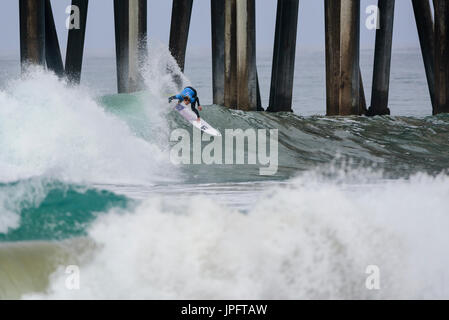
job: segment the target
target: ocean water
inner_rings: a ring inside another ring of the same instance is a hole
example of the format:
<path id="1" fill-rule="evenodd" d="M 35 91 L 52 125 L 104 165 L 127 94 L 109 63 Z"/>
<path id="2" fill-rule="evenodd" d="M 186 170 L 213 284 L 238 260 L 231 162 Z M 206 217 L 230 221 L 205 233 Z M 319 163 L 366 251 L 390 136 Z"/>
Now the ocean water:
<path id="1" fill-rule="evenodd" d="M 274 175 L 260 175 L 260 165 L 230 165 L 220 164 L 174 165 L 169 157 L 176 142 L 169 139 L 174 129 L 192 130 L 167 105 L 167 96 L 177 91 L 171 75 L 165 70 L 174 62 L 163 45 L 153 44 L 144 71 L 146 91 L 128 95 L 116 95 L 115 59 L 105 56 L 90 56 L 86 58 L 81 87 L 71 87 L 49 72 L 33 67 L 25 77 L 19 77 L 20 65 L 15 57 L 1 57 L 0 66 L 0 299 L 307 299 L 449 298 L 449 258 L 447 254 L 449 239 L 449 178 L 447 173 L 449 153 L 449 115 L 432 116 L 419 49 L 394 50 L 389 117 L 325 117 L 324 54 L 318 50 L 299 50 L 296 67 L 293 114 L 246 113 L 212 105 L 210 59 L 207 55 L 190 54 L 182 80 L 197 87 L 204 106 L 202 115 L 209 123 L 223 132 L 227 129 L 278 129 L 278 169 Z M 259 52 L 258 65 L 263 104 L 267 104 L 270 81 L 271 53 Z M 365 49 L 362 53 L 362 66 L 366 95 L 370 96 L 372 53 Z M 367 289 L 370 266 L 378 267 L 380 288 L 373 290 Z M 70 286 L 74 270 L 78 270 L 79 287 Z"/>

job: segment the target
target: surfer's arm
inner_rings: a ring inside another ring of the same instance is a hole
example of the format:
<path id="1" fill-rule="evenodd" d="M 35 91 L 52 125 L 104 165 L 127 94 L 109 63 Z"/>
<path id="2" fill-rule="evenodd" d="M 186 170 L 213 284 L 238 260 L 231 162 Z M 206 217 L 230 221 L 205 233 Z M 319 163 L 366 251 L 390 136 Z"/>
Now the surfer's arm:
<path id="1" fill-rule="evenodd" d="M 169 97 L 169 104 L 172 100 L 176 99 L 179 100 L 179 101 L 183 99 L 183 97 L 179 94 Z"/>
<path id="2" fill-rule="evenodd" d="M 196 100 L 198 101 L 196 101 L 198 105 L 198 108 L 201 112 L 202 110 L 202 106 L 201 106 L 199 98 L 197 96 Z"/>

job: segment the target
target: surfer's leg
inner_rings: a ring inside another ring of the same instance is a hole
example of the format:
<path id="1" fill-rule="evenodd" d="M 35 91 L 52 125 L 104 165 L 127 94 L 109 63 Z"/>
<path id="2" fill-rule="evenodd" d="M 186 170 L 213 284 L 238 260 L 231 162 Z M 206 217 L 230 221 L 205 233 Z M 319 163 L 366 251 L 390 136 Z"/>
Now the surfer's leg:
<path id="1" fill-rule="evenodd" d="M 199 112 L 198 111 L 195 106 L 191 105 L 191 110 L 196 114 L 198 119 L 200 118 Z"/>

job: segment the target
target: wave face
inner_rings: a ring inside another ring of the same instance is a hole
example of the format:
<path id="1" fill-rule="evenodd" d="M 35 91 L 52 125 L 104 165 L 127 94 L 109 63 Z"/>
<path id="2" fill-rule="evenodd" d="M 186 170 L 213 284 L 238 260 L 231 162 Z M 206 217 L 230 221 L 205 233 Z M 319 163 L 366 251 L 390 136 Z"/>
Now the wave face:
<path id="1" fill-rule="evenodd" d="M 407 177 L 419 172 L 437 174 L 447 169 L 447 158 L 449 154 L 449 116 L 445 115 L 421 118 L 407 117 L 376 117 L 372 118 L 358 117 L 301 117 L 292 113 L 274 114 L 236 111 L 213 105 L 204 108 L 202 114 L 209 123 L 223 133 L 228 129 L 267 129 L 278 129 L 279 169 L 276 175 L 268 178 L 278 180 L 293 177 L 300 171 L 307 171 L 323 165 L 346 164 L 354 168 L 363 167 L 381 171 L 385 178 L 394 178 Z M 185 181 L 190 183 L 231 182 L 266 180 L 267 178 L 259 175 L 259 165 L 213 165 L 186 165 L 180 167 Z M 129 101 L 137 99 L 136 97 L 109 96 L 102 99 L 105 108 L 123 118 L 137 135 L 150 142 L 161 137 L 160 133 L 151 131 L 148 127 L 148 120 L 140 116 L 138 106 L 131 110 L 126 109 Z M 174 113 L 166 113 L 164 123 L 171 131 L 180 128 L 187 130 L 193 136 L 192 128 Z M 245 145 L 245 160 L 248 154 L 247 145 Z M 209 142 L 202 142 L 203 150 Z M 169 135 L 164 135 L 165 142 L 169 139 Z"/>

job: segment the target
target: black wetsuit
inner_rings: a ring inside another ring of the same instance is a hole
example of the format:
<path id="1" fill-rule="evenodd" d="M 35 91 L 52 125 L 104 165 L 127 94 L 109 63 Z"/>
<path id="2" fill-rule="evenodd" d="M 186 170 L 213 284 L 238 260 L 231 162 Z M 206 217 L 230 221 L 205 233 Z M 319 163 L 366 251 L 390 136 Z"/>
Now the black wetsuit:
<path id="1" fill-rule="evenodd" d="M 200 117 L 199 112 L 196 108 L 196 106 L 197 102 L 199 107 L 200 106 L 200 102 L 198 96 L 195 101 L 192 103 L 191 104 L 191 110 L 196 114 L 199 119 Z"/>

